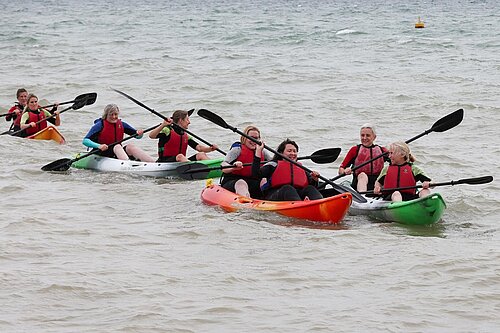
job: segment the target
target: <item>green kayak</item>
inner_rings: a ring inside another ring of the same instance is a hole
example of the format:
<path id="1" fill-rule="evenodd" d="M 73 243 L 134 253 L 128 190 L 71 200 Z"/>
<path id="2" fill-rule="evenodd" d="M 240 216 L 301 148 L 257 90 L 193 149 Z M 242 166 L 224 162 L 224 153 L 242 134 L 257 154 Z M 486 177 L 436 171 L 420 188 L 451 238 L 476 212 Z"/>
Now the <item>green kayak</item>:
<path id="1" fill-rule="evenodd" d="M 349 210 L 350 215 L 365 215 L 376 220 L 384 222 L 396 222 L 409 225 L 428 225 L 438 222 L 441 218 L 444 212 L 446 205 L 442 197 L 439 193 L 433 193 L 428 196 L 408 201 L 396 202 L 386 201 L 379 198 L 373 198 L 367 197 L 368 202 L 364 203 L 353 202 Z"/>

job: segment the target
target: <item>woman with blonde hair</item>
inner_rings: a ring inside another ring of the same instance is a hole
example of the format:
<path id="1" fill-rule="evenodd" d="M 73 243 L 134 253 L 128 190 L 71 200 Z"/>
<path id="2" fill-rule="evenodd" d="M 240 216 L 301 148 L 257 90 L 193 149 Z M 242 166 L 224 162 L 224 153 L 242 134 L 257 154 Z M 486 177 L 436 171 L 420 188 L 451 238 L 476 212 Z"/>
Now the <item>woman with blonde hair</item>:
<path id="1" fill-rule="evenodd" d="M 142 128 L 138 130 L 119 118 L 119 107 L 115 104 L 108 104 L 104 109 L 102 117 L 95 120 L 93 125 L 83 140 L 83 144 L 89 148 L 100 149 L 99 155 L 113 158 L 117 158 L 121 160 L 128 160 L 132 157 L 143 162 L 154 162 L 155 160 L 141 149 L 132 143 L 125 146 L 118 144 L 114 145 L 112 149 L 108 149 L 110 144 L 120 141 L 124 138 L 124 134 L 133 135 L 137 134 L 137 139 L 142 138 L 143 132 Z"/>
<path id="2" fill-rule="evenodd" d="M 406 143 L 402 142 L 394 142 L 389 147 L 389 157 L 391 161 L 390 165 L 385 167 L 380 174 L 374 186 L 374 194 L 384 194 L 385 200 L 398 201 L 406 201 L 429 195 L 430 193 L 429 187 L 431 179 L 425 175 L 423 171 L 412 163 L 416 160 L 415 159 Z M 402 187 L 408 187 L 415 186 L 418 181 L 422 182 L 422 190 L 417 193 L 416 188 L 387 191 L 383 189 L 390 189 Z"/>
<path id="3" fill-rule="evenodd" d="M 261 178 L 252 176 L 252 169 L 251 165 L 245 167 L 244 164 L 252 163 L 257 159 L 259 164 L 262 161 L 268 161 L 272 159 L 269 153 L 265 152 L 257 153 L 256 150 L 257 144 L 253 141 L 242 135 L 239 142 L 233 143 L 224 160 L 221 164 L 223 166 L 233 166 L 233 168 L 222 169 L 223 175 L 221 178 L 221 186 L 230 191 L 243 196 L 255 198 L 261 198 L 262 194 L 260 188 L 260 184 Z M 245 128 L 243 133 L 261 142 L 261 135 L 260 131 L 257 127 L 250 125 Z"/>
<path id="4" fill-rule="evenodd" d="M 58 102 L 51 111 L 45 109 L 40 107 L 38 103 L 38 97 L 34 94 L 30 93 L 27 97 L 27 104 L 21 117 L 20 124 L 20 129 L 23 129 L 25 131 L 21 131 L 21 136 L 26 137 L 34 134 L 44 129 L 48 126 L 47 121 L 53 124 L 56 126 L 60 126 L 61 122 L 60 116 L 57 110 Z M 55 118 L 52 116 L 55 115 Z"/>

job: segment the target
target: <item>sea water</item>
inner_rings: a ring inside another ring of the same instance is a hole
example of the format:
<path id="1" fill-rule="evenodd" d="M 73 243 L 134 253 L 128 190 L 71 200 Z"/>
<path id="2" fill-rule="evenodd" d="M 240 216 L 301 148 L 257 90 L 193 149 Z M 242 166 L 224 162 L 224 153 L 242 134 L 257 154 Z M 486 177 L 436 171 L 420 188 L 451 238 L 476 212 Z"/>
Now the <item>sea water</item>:
<path id="1" fill-rule="evenodd" d="M 119 104 L 121 118 L 137 128 L 148 128 L 162 119 L 112 90 L 119 89 L 167 117 L 176 109 L 207 108 L 239 130 L 252 123 L 261 129 L 264 142 L 273 148 L 288 137 L 298 142 L 302 156 L 327 147 L 342 147 L 342 155 L 332 164 L 315 164 L 306 160 L 303 164 L 329 178 L 337 174 L 338 166 L 348 149 L 359 142 L 359 127 L 368 121 L 377 127 L 377 144 L 409 139 L 431 128 L 437 120 L 462 107 L 465 119 L 458 126 L 443 133 L 431 132 L 410 144 L 419 165 L 436 183 L 499 173 L 498 125 L 500 121 L 499 5 L 497 1 L 202 1 L 4 1 L 0 1 L 2 23 L 0 27 L 0 106 L 6 109 L 14 103 L 16 90 L 22 87 L 52 102 L 70 101 L 82 93 L 97 92 L 95 104 L 61 114 L 65 146 L 4 136 L 0 138 L 0 307 L 0 331 L 10 332 L 498 332 L 500 321 L 499 183 L 436 187 L 448 204 L 442 221 L 432 226 L 418 227 L 375 223 L 363 217 L 347 216 L 341 225 L 330 228 L 308 225 L 271 214 L 245 212 L 230 214 L 202 204 L 199 196 L 205 181 L 168 180 L 72 169 L 64 173 L 41 172 L 41 166 L 84 150 L 81 140 L 107 103 Z M 240 136 L 193 114 L 189 130 L 226 151 Z M 144 138 L 134 142 L 154 157 L 156 153 L 156 140 Z M 424 29 L 413 28 L 419 15 L 426 25 Z"/>

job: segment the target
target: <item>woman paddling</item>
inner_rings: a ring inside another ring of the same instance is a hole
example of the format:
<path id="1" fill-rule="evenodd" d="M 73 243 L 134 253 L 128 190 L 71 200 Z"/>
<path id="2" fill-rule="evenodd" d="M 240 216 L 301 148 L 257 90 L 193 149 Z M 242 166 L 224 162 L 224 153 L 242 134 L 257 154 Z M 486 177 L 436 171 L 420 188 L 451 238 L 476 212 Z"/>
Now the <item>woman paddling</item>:
<path id="1" fill-rule="evenodd" d="M 32 135 L 44 129 L 48 126 L 47 121 L 57 126 L 60 126 L 61 122 L 60 116 L 57 110 L 58 104 L 57 102 L 50 112 L 45 109 L 40 107 L 38 103 L 38 97 L 33 94 L 29 94 L 27 98 L 27 105 L 21 117 L 20 124 L 20 128 L 25 131 L 20 132 L 20 136 L 25 137 Z M 53 116 L 53 115 L 55 115 L 55 120 Z"/>
<path id="2" fill-rule="evenodd" d="M 271 162 L 270 161 L 260 168 L 260 164 L 255 158 L 252 167 L 253 174 L 261 178 L 266 178 L 266 183 L 261 186 L 265 199 L 276 201 L 288 201 L 311 200 L 321 199 L 323 197 L 316 187 L 318 184 L 318 179 L 319 173 L 315 171 L 308 173 L 303 169 L 292 163 L 282 158 L 282 155 L 295 162 L 297 161 L 298 145 L 290 139 L 286 139 L 278 146 L 277 151 L 280 155 L 276 154 Z M 256 148 L 256 154 L 258 157 L 265 145 L 263 143 Z"/>
<path id="3" fill-rule="evenodd" d="M 252 163 L 256 160 L 260 164 L 261 161 L 269 161 L 272 157 L 268 153 L 261 150 L 257 154 L 257 144 L 251 140 L 242 135 L 239 142 L 234 142 L 220 166 L 234 166 L 234 168 L 221 169 L 224 173 L 221 179 L 221 186 L 230 191 L 243 196 L 254 198 L 261 198 L 262 194 L 260 187 L 261 178 L 252 176 L 252 166 L 243 166 L 243 164 Z M 257 127 L 250 125 L 243 130 L 244 134 L 260 141 L 261 137 L 260 131 Z"/>
<path id="4" fill-rule="evenodd" d="M 384 166 L 385 158 L 383 157 L 378 158 L 363 166 L 352 171 L 352 168 L 357 166 L 373 158 L 381 155 L 387 151 L 387 149 L 373 143 L 376 138 L 375 128 L 370 124 L 364 124 L 360 130 L 360 139 L 361 143 L 355 146 L 351 147 L 339 168 L 338 174 L 354 175 L 351 186 L 361 192 L 364 192 L 368 190 L 373 190 L 375 182 Z"/>
<path id="5" fill-rule="evenodd" d="M 15 132 L 20 130 L 21 128 L 20 126 L 22 113 L 26 107 L 27 104 L 28 94 L 27 90 L 24 88 L 19 88 L 16 93 L 17 101 L 14 106 L 13 106 L 8 110 L 9 116 L 8 114 L 5 118 L 7 122 L 13 120 L 9 130 Z M 21 134 L 16 134 L 19 135 Z"/>
<path id="6" fill-rule="evenodd" d="M 125 146 L 118 144 L 114 145 L 112 149 L 108 149 L 110 144 L 124 139 L 124 134 L 133 135 L 137 134 L 138 139 L 142 138 L 143 130 L 141 129 L 137 130 L 133 127 L 119 118 L 119 107 L 115 104 L 108 104 L 104 109 L 102 117 L 95 120 L 93 125 L 83 140 L 83 145 L 90 148 L 102 150 L 98 154 L 106 157 L 117 158 L 121 160 L 128 160 L 131 158 L 145 162 L 154 162 L 154 159 L 141 149 L 132 143 Z"/>
<path id="7" fill-rule="evenodd" d="M 188 129 L 190 124 L 190 120 L 189 116 L 193 111 L 177 110 L 173 113 L 172 117 L 165 120 L 156 128 L 150 132 L 149 137 L 153 139 L 158 139 L 158 162 L 183 162 L 205 160 L 210 158 L 205 154 L 219 149 L 217 145 L 205 146 L 199 144 L 182 129 Z M 199 152 L 198 153 L 188 158 L 186 156 L 188 146 L 189 146 Z M 174 123 L 178 126 L 173 126 Z"/>
<path id="8" fill-rule="evenodd" d="M 406 143 L 402 142 L 394 142 L 389 147 L 389 155 L 391 163 L 383 169 L 375 184 L 374 189 L 374 194 L 383 194 L 385 200 L 400 201 L 407 201 L 426 196 L 430 194 L 429 186 L 431 179 L 425 175 L 423 171 L 412 163 L 416 160 L 411 153 L 410 149 Z M 388 188 L 407 187 L 415 186 L 417 181 L 422 182 L 422 189 L 417 195 L 416 188 L 396 191 L 384 191 L 383 188 Z"/>

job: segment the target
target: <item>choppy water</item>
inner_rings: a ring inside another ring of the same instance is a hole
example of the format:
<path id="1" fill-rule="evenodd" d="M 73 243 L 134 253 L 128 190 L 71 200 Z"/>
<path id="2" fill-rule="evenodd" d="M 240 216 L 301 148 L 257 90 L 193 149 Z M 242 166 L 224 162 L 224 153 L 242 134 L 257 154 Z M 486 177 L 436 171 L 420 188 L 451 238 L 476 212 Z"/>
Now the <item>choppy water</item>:
<path id="1" fill-rule="evenodd" d="M 410 144 L 421 165 L 437 182 L 499 173 L 496 139 L 500 120 L 499 4 L 495 1 L 392 2 L 338 1 L 201 1 L 129 2 L 95 1 L 27 1 L 20 3 L 1 1 L 0 50 L 0 106 L 7 107 L 15 100 L 15 90 L 22 86 L 51 101 L 67 101 L 85 92 L 98 92 L 96 104 L 63 114 L 61 130 L 68 142 L 65 146 L 0 137 L 0 185 L 0 331 L 7 332 L 497 332 L 500 326 L 499 183 L 439 188 L 449 205 L 442 222 L 434 226 L 415 228 L 389 224 L 375 224 L 361 217 L 348 217 L 339 227 L 319 229 L 275 216 L 248 213 L 226 214 L 200 203 L 202 181 L 186 182 L 80 171 L 57 174 L 42 172 L 39 167 L 82 149 L 80 140 L 108 102 L 120 104 L 123 119 L 142 129 L 159 122 L 159 118 L 112 91 L 111 87 L 125 92 L 166 115 L 176 108 L 208 108 L 239 129 L 253 122 L 262 129 L 267 145 L 275 146 L 288 135 L 298 142 L 304 154 L 326 147 L 348 148 L 358 142 L 358 127 L 369 120 L 377 125 L 379 144 L 408 139 L 430 128 L 436 120 L 463 107 L 465 119 L 457 128 L 423 137 Z M 238 136 L 193 115 L 190 130 L 226 150 Z M 305 164 L 329 177 L 335 176 L 339 161 L 330 165 Z M 156 141 L 144 139 L 137 143 L 154 156 Z M 426 29 L 412 28 L 419 15 L 426 22 Z"/>

